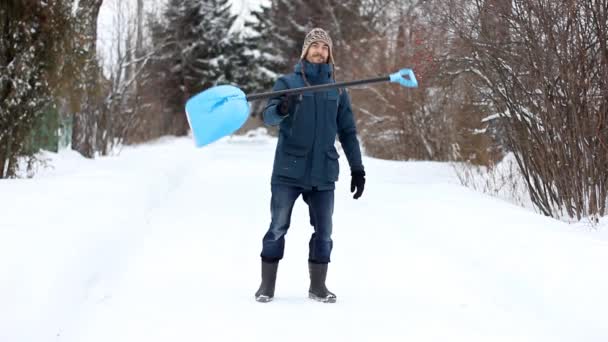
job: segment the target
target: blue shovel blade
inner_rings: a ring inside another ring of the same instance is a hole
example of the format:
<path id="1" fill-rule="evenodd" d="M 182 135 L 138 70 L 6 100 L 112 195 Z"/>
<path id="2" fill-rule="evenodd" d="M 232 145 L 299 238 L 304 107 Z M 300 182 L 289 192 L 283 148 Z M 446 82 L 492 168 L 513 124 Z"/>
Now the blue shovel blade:
<path id="1" fill-rule="evenodd" d="M 197 148 L 211 143 L 223 137 L 231 134 L 243 125 L 249 115 L 250 108 L 245 95 L 242 90 L 234 86 L 227 85 L 223 85 L 210 88 L 194 96 L 187 101 L 186 106 L 186 114 Z"/>

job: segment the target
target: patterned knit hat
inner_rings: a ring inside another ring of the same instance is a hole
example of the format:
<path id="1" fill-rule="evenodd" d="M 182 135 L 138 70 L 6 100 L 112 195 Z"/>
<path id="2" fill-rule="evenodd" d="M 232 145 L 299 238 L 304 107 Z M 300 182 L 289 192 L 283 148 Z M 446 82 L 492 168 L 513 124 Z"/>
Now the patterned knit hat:
<path id="1" fill-rule="evenodd" d="M 313 28 L 306 36 L 302 48 L 301 59 L 305 59 L 306 55 L 311 44 L 315 42 L 321 42 L 327 44 L 329 47 L 329 63 L 334 65 L 333 52 L 333 46 L 332 41 L 328 33 L 324 30 L 320 28 Z"/>

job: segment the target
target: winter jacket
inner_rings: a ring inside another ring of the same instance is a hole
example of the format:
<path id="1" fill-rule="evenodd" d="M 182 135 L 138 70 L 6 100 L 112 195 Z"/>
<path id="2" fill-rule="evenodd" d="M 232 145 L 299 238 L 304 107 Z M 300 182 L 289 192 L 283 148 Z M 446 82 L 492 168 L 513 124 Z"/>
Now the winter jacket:
<path id="1" fill-rule="evenodd" d="M 274 161 L 271 183 L 298 186 L 306 189 L 333 190 L 339 174 L 339 155 L 334 146 L 337 135 L 346 155 L 351 171 L 364 170 L 356 128 L 349 97 L 346 90 L 331 89 L 317 92 L 308 92 L 299 96 L 300 101 L 293 104 L 286 117 L 279 116 L 277 106 L 280 102 L 280 97 L 270 98 L 263 114 L 264 122 L 268 125 L 280 125 Z M 294 72 L 280 77 L 273 87 L 273 91 L 306 86 L 302 72 L 310 85 L 334 83 L 331 64 L 315 64 L 302 60 L 294 67 Z"/>

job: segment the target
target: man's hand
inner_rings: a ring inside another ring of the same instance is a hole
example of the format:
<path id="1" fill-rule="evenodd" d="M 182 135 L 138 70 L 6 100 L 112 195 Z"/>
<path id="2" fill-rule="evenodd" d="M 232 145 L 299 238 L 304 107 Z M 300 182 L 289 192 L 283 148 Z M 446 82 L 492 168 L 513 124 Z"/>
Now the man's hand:
<path id="1" fill-rule="evenodd" d="M 355 192 L 354 196 L 353 197 L 354 199 L 358 199 L 362 194 L 364 190 L 365 180 L 365 172 L 361 170 L 356 170 L 358 171 L 352 171 L 351 174 L 352 178 L 351 179 L 351 193 Z"/>
<path id="2" fill-rule="evenodd" d="M 277 112 L 279 115 L 284 117 L 290 114 L 290 110 L 293 110 L 296 104 L 300 102 L 300 96 L 298 95 L 282 95 L 279 104 L 277 104 Z"/>
<path id="3" fill-rule="evenodd" d="M 289 98 L 287 95 L 282 95 L 279 103 L 277 106 L 277 113 L 281 116 L 287 116 L 289 113 L 289 107 L 290 103 Z"/>

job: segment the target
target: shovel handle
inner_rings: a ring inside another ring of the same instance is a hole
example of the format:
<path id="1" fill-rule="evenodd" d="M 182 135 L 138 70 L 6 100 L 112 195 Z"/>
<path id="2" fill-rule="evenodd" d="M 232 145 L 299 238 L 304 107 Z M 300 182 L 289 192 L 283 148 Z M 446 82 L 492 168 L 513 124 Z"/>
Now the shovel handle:
<path id="1" fill-rule="evenodd" d="M 331 89 L 353 86 L 367 84 L 383 82 L 387 82 L 391 81 L 390 76 L 383 76 L 379 77 L 361 80 L 333 83 L 304 87 L 288 89 L 276 91 L 247 95 L 247 101 L 251 101 L 269 98 L 284 95 L 290 95 L 299 94 L 310 91 L 312 92 Z"/>

